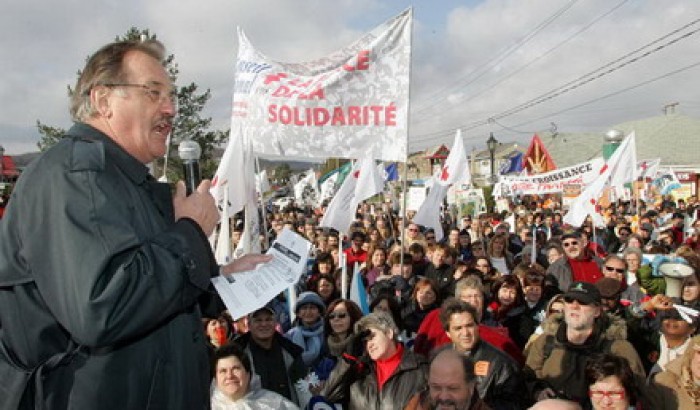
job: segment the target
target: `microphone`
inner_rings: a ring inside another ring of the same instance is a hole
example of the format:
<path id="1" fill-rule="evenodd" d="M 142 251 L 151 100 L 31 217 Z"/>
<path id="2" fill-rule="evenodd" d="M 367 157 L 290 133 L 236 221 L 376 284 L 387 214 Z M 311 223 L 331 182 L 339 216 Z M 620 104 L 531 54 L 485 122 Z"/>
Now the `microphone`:
<path id="1" fill-rule="evenodd" d="M 190 140 L 183 140 L 178 147 L 178 154 L 182 162 L 185 179 L 186 193 L 188 196 L 196 190 L 201 180 L 199 161 L 201 154 L 201 149 L 197 142 Z"/>

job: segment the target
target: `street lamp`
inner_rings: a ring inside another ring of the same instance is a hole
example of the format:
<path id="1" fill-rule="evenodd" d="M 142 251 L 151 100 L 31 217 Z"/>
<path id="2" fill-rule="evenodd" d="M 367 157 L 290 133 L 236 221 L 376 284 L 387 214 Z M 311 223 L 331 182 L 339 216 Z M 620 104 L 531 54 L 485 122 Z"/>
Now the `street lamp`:
<path id="1" fill-rule="evenodd" d="M 1 144 L 0 146 L 0 180 L 1 182 L 4 178 L 3 173 L 3 163 L 4 153 L 5 151 L 3 146 Z"/>
<path id="2" fill-rule="evenodd" d="M 490 136 L 486 143 L 490 154 L 490 172 L 489 183 L 492 185 L 496 183 L 497 178 L 495 174 L 495 151 L 498 145 L 498 141 L 494 137 L 493 133 L 490 133 Z"/>

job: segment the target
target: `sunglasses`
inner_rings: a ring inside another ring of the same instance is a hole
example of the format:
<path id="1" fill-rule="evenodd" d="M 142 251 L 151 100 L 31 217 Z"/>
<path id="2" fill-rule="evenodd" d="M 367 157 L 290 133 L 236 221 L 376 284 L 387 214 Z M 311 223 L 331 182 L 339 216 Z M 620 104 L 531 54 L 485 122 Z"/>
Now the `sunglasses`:
<path id="1" fill-rule="evenodd" d="M 625 273 L 625 269 L 610 267 L 612 266 L 604 266 L 605 270 L 610 272 Z"/>
<path id="2" fill-rule="evenodd" d="M 563 312 L 562 310 L 558 309 L 550 309 L 548 313 L 551 314 L 559 314 Z"/>
<path id="3" fill-rule="evenodd" d="M 338 319 L 344 319 L 349 315 L 346 313 L 332 313 L 328 315 L 329 320 Z"/>
<path id="4" fill-rule="evenodd" d="M 563 299 L 565 303 L 570 304 L 576 301 L 580 304 L 578 305 L 587 306 L 591 303 L 586 302 L 570 297 L 564 297 L 564 299 Z"/>
<path id="5" fill-rule="evenodd" d="M 574 241 L 570 242 L 564 242 L 563 245 L 566 249 L 567 248 L 571 246 L 578 246 L 580 242 Z"/>

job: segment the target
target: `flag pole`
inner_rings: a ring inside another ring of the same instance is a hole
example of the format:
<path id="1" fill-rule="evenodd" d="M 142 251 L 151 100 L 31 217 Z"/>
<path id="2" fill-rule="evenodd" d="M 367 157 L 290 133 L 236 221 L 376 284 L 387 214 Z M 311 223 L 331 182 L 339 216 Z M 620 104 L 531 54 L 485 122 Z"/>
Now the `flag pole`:
<path id="1" fill-rule="evenodd" d="M 407 191 L 408 169 L 409 144 L 410 128 L 410 120 L 411 112 L 410 108 L 411 104 L 411 87 L 412 71 L 409 67 L 408 98 L 407 107 L 406 144 L 404 164 L 403 196 L 402 216 L 400 229 L 401 241 L 400 264 L 400 271 L 403 272 L 404 258 L 405 248 L 404 250 L 405 240 L 406 212 L 407 202 Z M 409 50 L 409 62 L 412 62 L 413 18 L 413 8 L 411 5 L 410 10 L 411 20 L 410 18 L 410 24 L 409 41 L 410 45 Z"/>
<path id="2" fill-rule="evenodd" d="M 269 240 L 267 222 L 266 208 L 264 202 L 264 192 L 262 192 L 262 182 L 261 184 L 260 200 L 260 205 L 262 209 L 262 228 L 264 235 L 265 240 L 264 245 L 265 245 L 265 249 L 269 249 Z M 261 171 L 260 170 L 259 158 L 256 154 L 255 158 L 256 176 L 256 191 L 257 189 L 257 175 L 259 175 Z"/>

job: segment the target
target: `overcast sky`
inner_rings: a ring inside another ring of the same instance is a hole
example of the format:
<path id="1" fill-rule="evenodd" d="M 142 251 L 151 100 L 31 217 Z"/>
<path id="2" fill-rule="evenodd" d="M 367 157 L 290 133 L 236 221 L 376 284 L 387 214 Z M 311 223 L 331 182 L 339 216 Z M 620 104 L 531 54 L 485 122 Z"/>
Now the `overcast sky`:
<path id="1" fill-rule="evenodd" d="M 662 49 L 557 97 L 485 125 L 488 119 L 577 79 L 700 18 L 700 0 L 487 0 L 483 1 L 419 0 L 414 5 L 411 119 L 409 148 L 412 152 L 442 143 L 451 146 L 455 129 L 462 126 L 466 148 L 483 147 L 490 131 L 500 140 L 527 142 L 534 131 L 548 130 L 553 122 L 560 132 L 604 132 L 618 123 L 662 114 L 664 104 L 679 102 L 678 112 L 700 119 L 700 64 L 700 39 L 700 33 L 677 39 L 700 28 L 699 22 L 653 45 Z M 215 0 L 83 1 L 5 0 L 0 18 L 0 43 L 2 48 L 0 94 L 0 142 L 11 155 L 36 150 L 36 120 L 60 127 L 69 127 L 67 88 L 90 53 L 132 27 L 147 28 L 158 35 L 179 63 L 181 84 L 196 82 L 201 88 L 210 88 L 213 96 L 205 112 L 219 129 L 227 128 L 237 46 L 236 27 L 241 25 L 256 48 L 276 61 L 299 62 L 319 58 L 356 40 L 361 34 L 404 10 L 412 3 L 398 0 Z"/>

